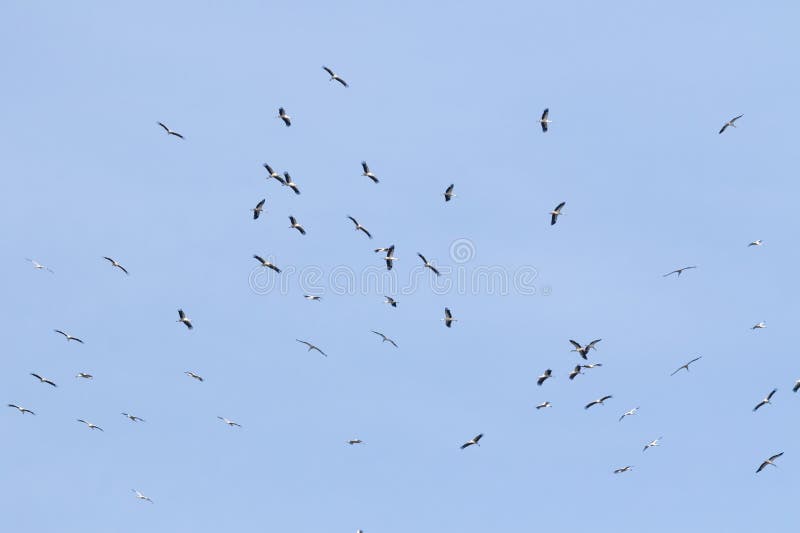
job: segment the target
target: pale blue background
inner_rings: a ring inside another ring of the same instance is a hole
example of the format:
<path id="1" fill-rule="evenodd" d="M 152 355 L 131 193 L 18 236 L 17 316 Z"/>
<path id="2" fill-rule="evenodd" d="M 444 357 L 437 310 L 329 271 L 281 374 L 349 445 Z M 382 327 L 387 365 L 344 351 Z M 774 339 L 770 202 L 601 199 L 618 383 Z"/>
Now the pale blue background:
<path id="1" fill-rule="evenodd" d="M 37 417 L 2 408 L 0 529 L 11 532 L 264 531 L 391 533 L 413 531 L 791 531 L 789 511 L 797 501 L 799 398 L 789 390 L 800 371 L 794 346 L 797 328 L 798 6 L 792 2 L 88 2 L 9 2 L 0 8 L 3 119 L 0 132 L 3 295 L 0 313 L 4 339 L 0 402 L 25 404 Z M 407 280 L 418 266 L 417 250 L 443 267 L 456 267 L 449 246 L 459 237 L 471 240 L 476 254 L 462 271 L 494 264 L 512 273 L 526 265 L 536 269 L 535 295 L 433 289 L 427 276 L 391 310 L 377 289 L 335 295 L 324 278 L 323 302 L 306 302 L 297 283 L 262 295 L 251 289 L 252 253 L 273 257 L 282 268 L 360 271 L 383 264 L 371 248 L 396 243 L 397 280 Z M 605 365 L 569 382 L 565 376 L 578 359 L 566 340 L 604 338 L 591 358 Z M 262 162 L 292 173 L 302 196 L 265 179 Z M 754 475 L 763 457 L 784 450 L 778 467 Z M 375 236 L 373 242 L 354 232 L 345 215 L 356 216 Z M 327 80 L 321 64 L 332 66 L 351 86 L 347 90 Z M 544 106 L 551 108 L 552 130 L 543 135 L 536 122 Z M 547 212 L 564 199 L 566 216 L 551 228 Z M 668 375 L 694 355 L 704 355 L 689 374 Z M 309 354 L 294 339 L 311 339 L 330 355 Z M 775 386 L 774 404 L 752 414 L 752 406 Z M 182 306 L 197 326 L 191 333 L 174 320 Z M 247 211 L 265 196 L 267 213 L 255 223 Z M 445 305 L 460 319 L 450 331 L 439 321 Z M 381 184 L 360 176 L 360 160 L 368 159 Z M 287 228 L 291 213 L 308 228 L 306 238 Z M 51 329 L 63 328 L 87 342 L 68 344 Z M 716 134 L 725 120 L 742 113 L 739 128 Z M 101 259 L 114 256 L 132 272 L 128 278 Z M 586 401 L 613 393 L 607 405 L 584 411 Z M 481 431 L 482 446 L 459 451 L 459 445 Z M 660 275 L 685 265 L 699 265 L 678 279 Z M 157 120 L 186 135 L 185 141 L 165 136 Z M 291 129 L 274 117 L 280 105 L 293 116 Z M 371 329 L 386 332 L 401 348 L 382 345 Z M 440 194 L 453 181 L 458 198 L 446 205 Z M 58 389 L 36 383 L 32 370 L 56 380 Z M 74 420 L 83 417 L 105 428 L 104 433 L 90 431 Z M 55 274 L 33 270 L 25 256 L 49 265 Z M 642 454 L 642 445 L 663 434 L 662 446 Z M 547 367 L 554 379 L 537 388 L 534 380 Z M 619 414 L 637 405 L 641 413 L 618 424 Z M 154 506 L 134 499 L 132 487 L 155 499 Z M 227 428 L 216 415 L 237 420 L 244 428 Z M 612 470 L 628 463 L 635 471 L 614 477 Z M 121 411 L 144 417 L 147 423 L 132 424 Z M 95 374 L 93 382 L 73 378 L 78 370 Z M 204 375 L 204 384 L 185 377 L 185 369 Z M 361 448 L 344 444 L 355 436 L 367 441 Z M 555 407 L 536 412 L 534 405 L 546 399 Z"/>

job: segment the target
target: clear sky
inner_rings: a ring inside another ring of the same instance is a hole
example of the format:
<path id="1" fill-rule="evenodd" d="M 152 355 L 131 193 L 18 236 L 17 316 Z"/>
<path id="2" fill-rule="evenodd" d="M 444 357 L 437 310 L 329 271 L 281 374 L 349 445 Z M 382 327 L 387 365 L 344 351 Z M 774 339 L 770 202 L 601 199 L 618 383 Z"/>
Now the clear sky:
<path id="1" fill-rule="evenodd" d="M 28 406 L 36 417 L 2 407 L 0 530 L 38 532 L 312 531 L 383 533 L 417 531 L 788 531 L 800 460 L 796 354 L 798 177 L 798 4 L 791 2 L 163 2 L 9 2 L 0 7 L 3 121 L 0 128 L 3 297 L 0 313 L 4 339 L 0 402 Z M 580 360 L 567 341 L 603 338 L 589 359 L 604 364 L 569 382 L 566 374 Z M 266 178 L 263 162 L 291 173 L 301 196 Z M 399 260 L 388 276 L 376 248 L 391 244 Z M 762 459 L 783 450 L 779 466 L 754 474 Z M 262 271 L 251 255 L 270 257 L 284 272 Z M 443 269 L 441 279 L 422 269 L 417 251 Z M 320 66 L 328 65 L 349 82 L 349 89 L 330 81 Z M 565 215 L 551 228 L 548 211 L 563 200 Z M 775 402 L 753 413 L 752 407 L 776 386 Z M 360 160 L 367 160 L 381 183 L 361 177 Z M 191 332 L 175 321 L 182 307 L 196 326 Z M 550 107 L 551 131 L 542 133 L 536 120 Z M 355 216 L 375 237 L 356 233 L 346 215 Z M 255 222 L 249 210 L 264 197 L 267 211 Z M 448 330 L 441 320 L 446 305 L 459 320 Z M 737 128 L 718 135 L 722 123 L 741 113 Z M 311 340 L 328 354 L 309 352 L 294 339 Z M 82 346 L 52 332 L 57 327 L 85 340 Z M 289 214 L 306 226 L 306 237 L 289 228 Z M 477 433 L 485 433 L 480 447 L 458 448 Z M 614 398 L 587 411 L 584 404 L 608 393 Z M 282 105 L 294 120 L 288 129 L 276 116 Z M 535 378 L 549 367 L 555 376 L 539 388 Z M 446 204 L 441 193 L 452 182 L 458 197 Z M 166 135 L 157 120 L 186 136 L 184 140 Z M 131 276 L 112 267 L 102 256 L 117 258 Z M 58 388 L 36 382 L 30 371 L 52 379 Z M 371 330 L 387 333 L 400 348 L 382 342 Z M 689 372 L 669 373 L 700 354 Z M 662 435 L 661 446 L 642 453 L 644 444 Z M 80 417 L 104 428 L 99 433 L 75 421 Z M 400 300 L 396 310 L 383 303 L 385 293 Z M 639 413 L 618 423 L 620 414 L 638 405 Z M 679 278 L 663 273 L 696 264 Z M 130 489 L 140 490 L 156 503 L 137 500 Z M 229 417 L 243 427 L 228 427 L 215 417 Z M 132 423 L 119 413 L 133 413 L 147 422 Z M 35 270 L 26 257 L 55 270 Z"/>

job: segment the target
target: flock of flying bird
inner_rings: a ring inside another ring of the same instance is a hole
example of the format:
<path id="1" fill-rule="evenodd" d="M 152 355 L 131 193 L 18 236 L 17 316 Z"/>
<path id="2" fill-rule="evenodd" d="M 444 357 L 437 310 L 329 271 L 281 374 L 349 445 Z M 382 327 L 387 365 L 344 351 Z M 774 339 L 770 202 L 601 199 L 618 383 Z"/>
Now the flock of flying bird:
<path id="1" fill-rule="evenodd" d="M 584 345 L 570 338 L 573 349 L 583 360 L 569 372 L 568 379 L 572 381 L 586 370 L 602 367 L 602 363 L 588 362 L 591 352 L 602 339 L 596 339 Z M 268 179 L 273 179 L 300 196 L 301 191 L 288 172 L 278 173 L 269 164 L 263 163 Z M 374 253 L 383 253 L 387 271 L 393 268 L 395 245 L 374 248 Z M 282 270 L 277 265 L 257 254 L 253 254 L 253 258 L 263 267 L 280 274 Z M 366 161 L 361 161 L 362 175 L 375 184 L 381 183 Z M 556 224 L 567 202 L 561 201 L 549 213 L 551 226 Z M 370 239 L 374 238 L 369 230 L 354 217 L 347 215 L 356 232 L 361 232 Z M 543 133 L 548 132 L 551 122 L 549 109 L 545 109 L 538 121 Z M 755 472 L 760 472 L 769 465 L 776 466 L 775 461 L 784 454 L 779 452 L 762 461 Z M 298 343 L 303 344 L 308 352 L 315 351 L 327 358 L 327 353 L 310 341 L 297 339 Z M 331 69 L 323 66 L 331 81 L 337 82 L 344 88 L 349 87 L 348 83 Z M 418 256 L 424 267 L 437 276 L 442 274 L 423 254 L 418 252 Z M 585 411 L 613 399 L 613 395 L 605 395 L 587 403 L 584 407 Z M 192 322 L 183 309 L 178 309 L 178 321 L 191 331 L 194 327 Z M 253 220 L 258 220 L 264 211 L 266 201 L 264 197 L 252 208 Z M 456 321 L 449 307 L 445 307 L 442 320 L 447 328 L 451 328 Z M 462 450 L 474 446 L 479 446 L 484 434 L 480 433 L 459 446 Z M 290 229 L 295 229 L 302 235 L 306 235 L 306 230 L 294 215 L 289 215 Z M 752 408 L 754 412 L 769 404 L 778 389 L 774 389 Z M 292 119 L 284 107 L 280 107 L 277 116 L 288 128 L 292 125 Z M 103 256 L 105 261 L 128 276 L 128 270 L 114 258 Z M 182 140 L 186 137 L 159 121 L 158 124 L 168 135 Z M 8 407 L 15 409 L 22 415 L 36 415 L 34 411 L 18 404 L 9 403 Z M 698 356 L 676 368 L 671 377 L 683 370 L 689 371 L 690 365 L 700 360 L 703 356 Z M 383 333 L 373 330 L 371 332 L 380 338 L 382 343 L 388 343 L 397 348 L 399 344 Z M 58 387 L 54 381 L 35 372 L 29 374 L 43 384 Z M 83 340 L 59 329 L 54 332 L 63 336 L 67 342 L 73 341 L 83 345 Z M 553 376 L 553 370 L 548 368 L 537 379 L 537 385 L 541 386 Z M 693 265 L 673 270 L 663 275 L 680 277 L 682 273 L 698 267 Z M 455 197 L 454 184 L 449 184 L 443 194 L 445 202 L 449 202 Z M 35 269 L 55 273 L 52 269 L 32 259 L 26 258 Z M 735 122 L 743 116 L 739 115 L 726 122 L 719 131 L 720 135 L 730 127 L 736 128 Z M 91 430 L 104 431 L 102 427 L 84 419 L 75 419 Z M 636 415 L 640 407 L 635 407 L 623 413 L 617 421 L 621 422 L 627 417 Z M 239 423 L 222 416 L 216 417 L 229 427 L 242 427 Z M 658 446 L 663 437 L 659 437 L 644 445 L 642 452 Z M 153 503 L 152 499 L 135 489 L 131 489 L 137 499 Z M 121 412 L 131 422 L 146 422 L 143 418 L 125 412 Z M 633 465 L 627 465 L 613 470 L 614 475 L 632 471 Z M 203 377 L 191 371 L 185 371 L 188 377 L 203 383 Z M 545 401 L 534 407 L 538 410 L 554 407 L 551 402 Z M 384 302 L 396 308 L 398 301 L 386 295 Z M 91 374 L 79 372 L 75 378 L 94 379 Z M 304 295 L 305 300 L 320 301 L 322 297 L 314 295 Z M 345 442 L 350 445 L 364 444 L 362 440 L 355 438 Z M 761 239 L 750 242 L 748 246 L 763 246 Z M 751 329 L 761 329 L 766 327 L 765 322 L 760 322 Z M 794 393 L 800 390 L 800 378 L 793 386 Z"/>

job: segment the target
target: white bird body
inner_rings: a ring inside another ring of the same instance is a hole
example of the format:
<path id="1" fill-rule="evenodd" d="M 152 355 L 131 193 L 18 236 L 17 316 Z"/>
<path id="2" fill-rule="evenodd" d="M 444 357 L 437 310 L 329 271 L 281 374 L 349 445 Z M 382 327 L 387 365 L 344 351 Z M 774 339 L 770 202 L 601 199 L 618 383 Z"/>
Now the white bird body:
<path id="1" fill-rule="evenodd" d="M 635 416 L 639 409 L 639 407 L 636 407 L 624 413 L 619 419 L 620 423 L 625 417 L 630 416 Z"/>
<path id="2" fill-rule="evenodd" d="M 30 262 L 35 269 L 40 270 L 46 270 L 51 273 L 54 273 L 54 271 L 48 267 L 47 267 L 32 259 L 26 258 L 26 261 Z"/>
<path id="3" fill-rule="evenodd" d="M 134 489 L 130 489 L 134 492 L 137 499 L 147 501 L 151 503 L 153 503 L 153 501 L 148 497 L 143 494 L 139 491 Z"/>

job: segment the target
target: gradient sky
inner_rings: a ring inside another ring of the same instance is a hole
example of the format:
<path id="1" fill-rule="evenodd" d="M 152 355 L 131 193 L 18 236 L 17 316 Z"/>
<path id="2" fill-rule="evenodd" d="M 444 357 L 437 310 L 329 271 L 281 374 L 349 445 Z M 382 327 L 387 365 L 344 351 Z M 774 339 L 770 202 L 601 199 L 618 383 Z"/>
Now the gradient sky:
<path id="1" fill-rule="evenodd" d="M 7 2 L 0 9 L 3 121 L 0 127 L 3 300 L 0 310 L 4 341 L 0 402 L 24 405 L 37 417 L 2 408 L 0 530 L 16 532 L 261 531 L 398 533 L 412 531 L 789 531 L 788 511 L 796 502 L 800 396 L 790 391 L 800 369 L 795 352 L 797 235 L 798 6 L 791 2 L 231 2 Z M 579 359 L 567 341 L 603 338 L 590 360 L 604 364 L 570 382 L 566 375 Z M 290 172 L 303 193 L 297 196 L 266 177 L 262 162 Z M 373 248 L 394 243 L 398 260 L 390 276 Z M 279 277 L 259 269 L 251 254 L 269 257 L 285 270 Z M 419 251 L 443 269 L 440 281 L 420 269 Z M 780 467 L 754 474 L 761 460 L 781 450 Z M 490 269 L 508 290 L 471 281 Z M 321 66 L 329 65 L 351 84 L 348 89 L 329 81 Z M 546 106 L 554 123 L 545 135 L 535 122 Z M 547 212 L 563 200 L 565 215 L 551 228 Z M 774 403 L 752 414 L 751 408 L 775 386 Z M 377 186 L 359 173 L 364 158 L 381 180 Z M 179 306 L 195 321 L 192 332 L 176 322 Z M 266 197 L 266 213 L 256 222 L 247 210 Z M 669 377 L 675 368 L 699 354 L 691 372 Z M 355 216 L 376 238 L 354 232 L 347 215 Z M 310 339 L 329 355 L 308 352 L 294 339 Z M 459 320 L 450 330 L 440 321 L 447 305 Z M 288 228 L 291 213 L 307 227 L 306 237 Z M 481 446 L 459 451 L 459 445 L 482 431 Z M 607 393 L 614 398 L 586 412 L 582 405 Z M 289 129 L 275 117 L 281 105 L 294 117 Z M 164 134 L 157 120 L 186 135 L 184 141 Z M 115 257 L 131 272 L 128 278 L 101 257 Z M 716 134 L 726 120 L 741 113 L 737 128 Z M 661 275 L 685 265 L 699 266 L 678 278 Z M 53 328 L 81 337 L 86 344 L 67 343 Z M 51 377 L 59 388 L 37 383 L 30 371 Z M 458 196 L 446 205 L 441 193 L 452 182 Z M 539 388 L 535 378 L 548 367 L 555 376 Z M 369 330 L 382 331 L 398 342 L 395 350 Z M 56 272 L 35 271 L 25 258 L 34 258 Z M 643 444 L 661 435 L 662 446 L 642 453 Z M 155 500 L 152 506 L 133 497 L 134 487 Z M 398 296 L 396 310 L 382 303 L 384 293 Z M 91 431 L 75 419 L 94 421 L 106 431 Z M 243 428 L 227 428 L 216 416 L 235 419 Z M 638 405 L 639 415 L 617 422 L 623 412 Z M 147 421 L 133 424 L 119 413 L 134 413 Z M 309 290 L 324 297 L 320 303 L 301 298 Z M 182 374 L 189 369 L 205 377 L 202 384 Z M 611 471 L 626 464 L 635 470 L 615 477 Z M 90 382 L 73 377 L 80 370 L 96 376 Z M 534 410 L 545 399 L 553 409 Z"/>

